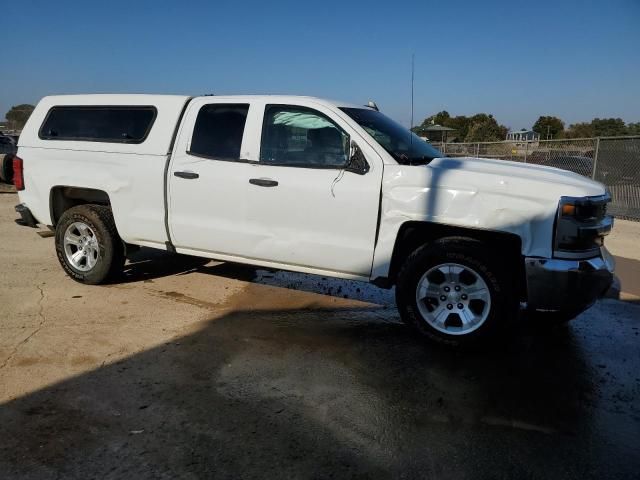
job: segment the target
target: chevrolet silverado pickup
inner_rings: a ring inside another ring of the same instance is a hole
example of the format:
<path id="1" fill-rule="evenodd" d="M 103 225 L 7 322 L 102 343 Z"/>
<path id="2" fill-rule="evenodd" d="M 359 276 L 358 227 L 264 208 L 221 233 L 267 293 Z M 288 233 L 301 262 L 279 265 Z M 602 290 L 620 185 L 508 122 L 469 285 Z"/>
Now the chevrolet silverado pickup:
<path id="1" fill-rule="evenodd" d="M 74 95 L 43 97 L 22 132 L 14 165 L 14 180 L 21 202 L 16 208 L 24 225 L 55 228 L 55 247 L 60 265 L 73 280 L 92 285 L 114 280 L 123 269 L 127 253 L 138 246 L 258 266 L 371 282 L 385 288 L 395 287 L 397 304 L 402 320 L 428 338 L 452 345 L 494 339 L 524 309 L 569 320 L 590 306 L 612 283 L 613 262 L 603 243 L 614 222 L 606 211 L 610 196 L 603 185 L 577 174 L 545 166 L 475 158 L 450 158 L 373 107 L 295 96 Z"/>

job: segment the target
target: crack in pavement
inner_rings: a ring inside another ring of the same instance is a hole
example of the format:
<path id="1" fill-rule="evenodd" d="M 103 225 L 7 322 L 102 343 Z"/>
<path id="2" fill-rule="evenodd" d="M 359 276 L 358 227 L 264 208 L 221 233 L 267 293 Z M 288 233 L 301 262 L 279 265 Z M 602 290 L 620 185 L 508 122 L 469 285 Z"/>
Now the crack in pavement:
<path id="1" fill-rule="evenodd" d="M 43 290 L 40 285 L 36 285 L 36 287 L 40 293 L 40 298 L 38 301 L 38 316 L 40 317 L 40 321 L 37 327 L 26 338 L 21 341 L 15 346 L 10 354 L 0 365 L 0 370 L 4 369 L 15 356 L 18 352 L 21 346 L 25 344 L 39 332 L 42 328 L 46 322 L 46 318 L 44 314 L 44 309 L 43 302 L 45 295 Z"/>

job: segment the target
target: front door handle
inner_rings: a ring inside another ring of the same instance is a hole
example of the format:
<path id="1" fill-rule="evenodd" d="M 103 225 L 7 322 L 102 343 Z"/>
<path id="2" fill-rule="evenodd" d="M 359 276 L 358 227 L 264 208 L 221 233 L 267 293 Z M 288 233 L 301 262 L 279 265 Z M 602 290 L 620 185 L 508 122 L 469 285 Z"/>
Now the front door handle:
<path id="1" fill-rule="evenodd" d="M 261 178 L 254 178 L 249 180 L 249 183 L 255 185 L 263 187 L 274 187 L 278 185 L 278 182 L 274 180 Z"/>
<path id="2" fill-rule="evenodd" d="M 174 176 L 181 178 L 188 179 L 195 179 L 199 178 L 199 174 L 194 172 L 186 171 L 176 171 L 175 173 L 174 171 Z"/>

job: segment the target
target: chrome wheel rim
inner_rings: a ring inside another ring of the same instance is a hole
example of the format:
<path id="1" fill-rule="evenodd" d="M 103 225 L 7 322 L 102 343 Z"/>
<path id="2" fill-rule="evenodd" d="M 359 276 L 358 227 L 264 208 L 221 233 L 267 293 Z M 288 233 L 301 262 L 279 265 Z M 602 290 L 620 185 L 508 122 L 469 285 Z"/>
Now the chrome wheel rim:
<path id="1" fill-rule="evenodd" d="M 96 235 L 92 229 L 86 224 L 82 222 L 74 222 L 68 226 L 65 232 L 63 242 L 65 255 L 68 262 L 76 269 L 83 272 L 89 271 L 96 265 L 99 255 L 99 247 Z"/>
<path id="2" fill-rule="evenodd" d="M 427 271 L 418 282 L 416 290 L 416 300 L 419 311 L 422 317 L 427 324 L 439 331 L 451 335 L 462 335 L 470 333 L 478 328 L 487 320 L 491 307 L 491 295 L 487 284 L 481 276 L 473 269 L 464 265 L 453 263 L 443 263 L 435 266 Z"/>

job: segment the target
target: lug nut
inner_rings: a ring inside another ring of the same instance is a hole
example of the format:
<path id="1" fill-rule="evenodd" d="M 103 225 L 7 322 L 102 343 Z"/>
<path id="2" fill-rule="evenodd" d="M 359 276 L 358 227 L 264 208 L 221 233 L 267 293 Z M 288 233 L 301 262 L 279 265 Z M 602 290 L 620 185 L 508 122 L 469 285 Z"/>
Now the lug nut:
<path id="1" fill-rule="evenodd" d="M 440 300 L 443 301 L 445 301 L 447 297 L 445 295 L 441 295 L 443 296 L 440 296 Z"/>
<path id="2" fill-rule="evenodd" d="M 461 287 L 457 285 L 455 287 L 455 291 L 460 291 L 461 289 Z"/>
<path id="3" fill-rule="evenodd" d="M 445 292 L 449 292 L 450 291 L 450 287 L 446 286 L 445 285 L 444 290 Z"/>
<path id="4" fill-rule="evenodd" d="M 447 306 L 447 310 L 448 308 L 449 310 L 453 309 L 453 305 L 452 304 L 448 304 Z"/>
<path id="5" fill-rule="evenodd" d="M 463 300 L 467 300 L 467 298 L 468 298 L 466 294 L 462 294 L 464 295 L 461 295 L 461 299 Z"/>
<path id="6" fill-rule="evenodd" d="M 457 309 L 463 309 L 464 307 L 465 306 L 461 303 L 458 303 L 457 307 L 459 308 Z"/>

